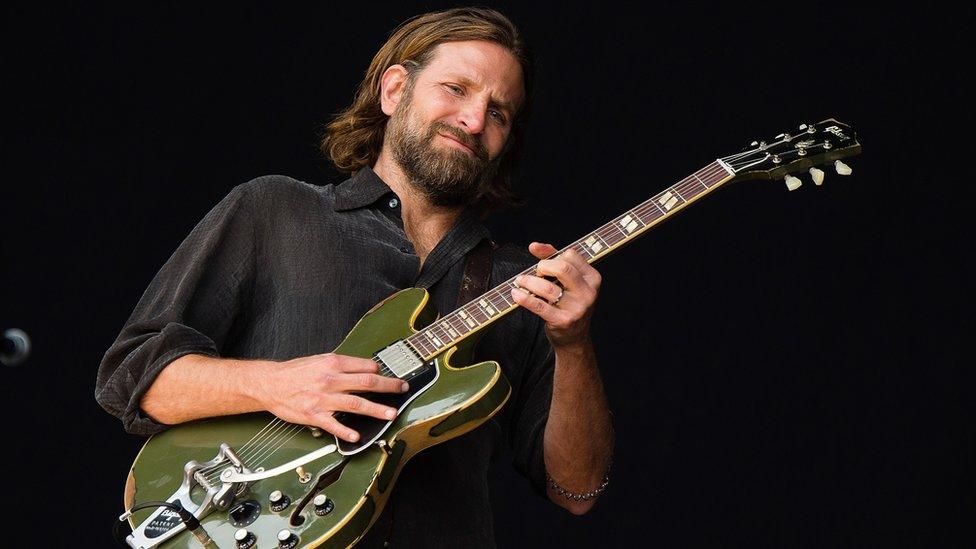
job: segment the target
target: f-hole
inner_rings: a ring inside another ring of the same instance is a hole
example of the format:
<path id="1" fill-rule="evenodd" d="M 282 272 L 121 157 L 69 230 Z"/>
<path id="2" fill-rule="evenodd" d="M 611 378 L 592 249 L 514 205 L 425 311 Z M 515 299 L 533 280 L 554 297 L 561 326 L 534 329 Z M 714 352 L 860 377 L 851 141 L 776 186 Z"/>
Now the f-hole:
<path id="1" fill-rule="evenodd" d="M 304 523 L 305 518 L 302 514 L 303 510 L 314 497 L 325 488 L 336 481 L 349 461 L 348 458 L 342 460 L 338 465 L 334 467 L 328 472 L 320 477 L 313 488 L 296 506 L 290 518 L 290 524 L 293 526 L 299 526 Z"/>

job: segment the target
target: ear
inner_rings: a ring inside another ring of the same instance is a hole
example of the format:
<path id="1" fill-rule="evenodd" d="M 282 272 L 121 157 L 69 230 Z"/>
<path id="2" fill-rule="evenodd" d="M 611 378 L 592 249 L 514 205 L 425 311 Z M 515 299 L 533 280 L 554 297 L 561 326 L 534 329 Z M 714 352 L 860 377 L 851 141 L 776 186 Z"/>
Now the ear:
<path id="1" fill-rule="evenodd" d="M 408 70 L 402 65 L 396 64 L 387 68 L 382 75 L 380 83 L 380 98 L 382 111 L 388 116 L 392 116 L 405 90 L 408 77 Z"/>

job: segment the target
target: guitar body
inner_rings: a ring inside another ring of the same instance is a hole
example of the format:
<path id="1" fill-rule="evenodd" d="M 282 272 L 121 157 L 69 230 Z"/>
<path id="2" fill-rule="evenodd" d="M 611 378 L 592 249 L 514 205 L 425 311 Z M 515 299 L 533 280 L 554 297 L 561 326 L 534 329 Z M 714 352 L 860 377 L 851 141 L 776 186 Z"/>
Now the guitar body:
<path id="1" fill-rule="evenodd" d="M 199 522 L 218 547 L 238 547 L 234 537 L 239 528 L 246 528 L 257 540 L 251 547 L 279 547 L 278 532 L 288 529 L 297 537 L 293 547 L 348 547 L 361 538 L 379 515 L 404 464 L 421 450 L 471 431 L 499 411 L 512 391 L 497 362 L 484 362 L 464 367 L 452 367 L 451 358 L 468 354 L 473 337 L 433 358 L 436 375 L 401 411 L 379 439 L 386 444 L 374 443 L 350 456 L 335 451 L 303 465 L 305 480 L 292 470 L 249 484 L 228 509 L 216 509 Z M 263 412 L 196 421 L 173 427 L 149 439 L 131 466 L 125 494 L 125 508 L 148 500 L 169 500 L 181 486 L 185 463 L 211 461 L 222 442 L 238 450 L 276 418 Z M 436 318 L 425 289 L 413 288 L 400 291 L 379 304 L 363 317 L 334 352 L 369 359 L 386 346 L 414 334 L 416 323 Z M 329 433 L 316 437 L 311 429 L 280 423 L 291 431 L 276 437 L 270 430 L 268 449 L 251 451 L 253 459 L 266 458 L 264 466 L 270 469 L 337 442 Z M 164 512 L 144 532 L 150 540 L 163 535 L 178 518 Z M 163 543 L 162 547 L 199 549 L 200 543 L 185 530 Z M 280 511 L 272 510 L 268 496 L 278 490 L 291 501 Z M 128 520 L 134 529 L 155 513 L 151 508 L 134 513 Z M 313 504 L 313 497 L 323 493 L 330 500 L 328 513 L 320 515 Z M 198 503 L 206 491 L 198 487 L 190 496 Z M 239 455 L 249 469 L 255 466 L 245 453 Z M 264 456 L 274 447 L 278 449 L 270 457 Z"/>

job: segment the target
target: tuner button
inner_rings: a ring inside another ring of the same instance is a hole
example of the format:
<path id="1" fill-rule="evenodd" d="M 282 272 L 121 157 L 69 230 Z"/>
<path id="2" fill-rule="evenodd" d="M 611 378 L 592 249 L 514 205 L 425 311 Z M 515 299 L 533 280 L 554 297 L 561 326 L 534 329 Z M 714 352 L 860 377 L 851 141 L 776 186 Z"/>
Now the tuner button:
<path id="1" fill-rule="evenodd" d="M 852 174 L 852 169 L 847 165 L 840 160 L 836 160 L 834 165 L 836 170 L 838 174 L 843 176 L 847 176 Z"/>
<path id="2" fill-rule="evenodd" d="M 800 130 L 806 130 L 808 126 L 807 124 L 802 124 L 797 128 Z"/>
<path id="3" fill-rule="evenodd" d="M 815 184 L 818 186 L 822 185 L 825 175 L 823 171 L 815 167 L 810 167 L 809 172 Z"/>
<path id="4" fill-rule="evenodd" d="M 791 175 L 785 176 L 785 182 L 787 187 L 789 191 L 793 191 L 797 189 L 802 185 L 802 181 L 798 178 Z"/>
<path id="5" fill-rule="evenodd" d="M 290 549 L 296 546 L 298 542 L 298 537 L 294 535 L 291 531 L 287 529 L 283 529 L 277 534 L 278 544 L 279 548 L 286 549 Z"/>
<path id="6" fill-rule="evenodd" d="M 256 538 L 254 534 L 250 533 L 247 529 L 242 528 L 237 530 L 234 536 L 236 543 L 236 547 L 239 549 L 247 549 L 256 544 Z"/>

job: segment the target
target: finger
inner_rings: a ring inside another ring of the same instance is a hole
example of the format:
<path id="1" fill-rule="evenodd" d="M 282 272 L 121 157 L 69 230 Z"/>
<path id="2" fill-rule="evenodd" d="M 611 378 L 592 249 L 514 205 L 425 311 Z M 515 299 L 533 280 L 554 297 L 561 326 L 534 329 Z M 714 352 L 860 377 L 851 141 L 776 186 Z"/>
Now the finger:
<path id="1" fill-rule="evenodd" d="M 342 439 L 352 442 L 356 442 L 359 438 L 359 433 L 352 429 L 344 425 L 330 413 L 318 413 L 313 416 L 313 424 L 334 435 Z"/>
<path id="2" fill-rule="evenodd" d="M 353 373 L 349 374 L 341 373 L 329 375 L 325 384 L 328 391 L 335 392 L 349 392 L 353 391 L 366 392 L 398 393 L 405 392 L 409 389 L 409 384 L 398 378 L 369 373 Z"/>
<path id="3" fill-rule="evenodd" d="M 336 362 L 336 370 L 341 372 L 352 373 L 377 373 L 379 370 L 379 365 L 373 360 L 336 354 L 334 355 Z"/>
<path id="4" fill-rule="evenodd" d="M 521 306 L 527 309 L 540 317 L 547 322 L 555 324 L 562 321 L 564 313 L 559 309 L 551 305 L 547 302 L 534 296 L 523 290 L 516 288 L 512 288 L 511 293 L 514 300 Z"/>
<path id="5" fill-rule="evenodd" d="M 385 420 L 391 420 L 395 418 L 397 410 L 394 408 L 376 403 L 359 396 L 351 394 L 342 394 L 340 395 L 332 395 L 331 401 L 334 403 L 333 409 L 339 411 L 349 412 L 354 414 L 363 415 Z"/>
<path id="6" fill-rule="evenodd" d="M 554 259 L 542 260 L 538 263 L 535 274 L 540 277 L 549 276 L 554 276 L 564 288 L 571 289 L 580 288 L 586 286 L 585 281 L 579 270 L 571 263 L 560 256 Z"/>
<path id="7" fill-rule="evenodd" d="M 515 279 L 517 285 L 535 295 L 547 300 L 551 303 L 560 298 L 563 290 L 555 284 L 547 280 L 535 276 L 527 275 L 521 275 Z"/>
<path id="8" fill-rule="evenodd" d="M 586 281 L 598 287 L 601 280 L 601 275 L 584 257 L 575 250 L 571 248 L 559 256 L 569 262 L 576 267 Z"/>
<path id="9" fill-rule="evenodd" d="M 557 249 L 550 244 L 546 243 L 532 242 L 529 246 L 529 250 L 531 254 L 540 259 L 545 259 L 550 257 L 556 253 Z"/>

